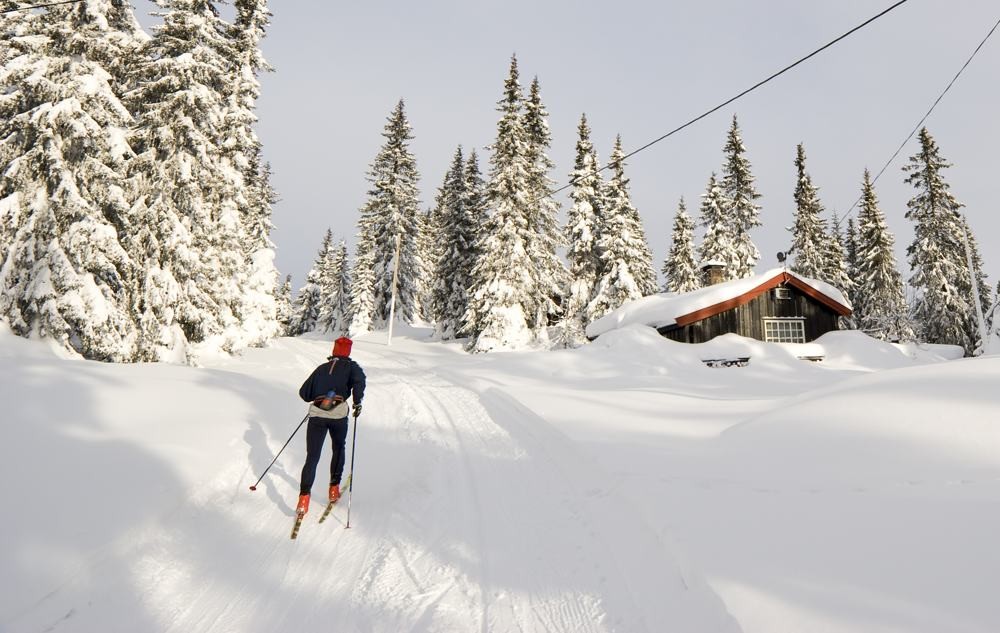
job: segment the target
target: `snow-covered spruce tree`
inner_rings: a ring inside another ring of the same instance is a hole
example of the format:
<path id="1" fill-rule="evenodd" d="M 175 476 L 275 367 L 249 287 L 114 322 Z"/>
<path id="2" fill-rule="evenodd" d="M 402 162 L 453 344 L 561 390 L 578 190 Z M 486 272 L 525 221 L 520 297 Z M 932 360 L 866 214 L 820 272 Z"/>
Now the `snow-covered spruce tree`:
<path id="1" fill-rule="evenodd" d="M 664 291 L 682 293 L 696 290 L 702 286 L 695 259 L 694 238 L 694 221 L 687 212 L 684 199 L 681 198 L 674 219 L 670 249 L 662 270 L 665 278 Z"/>
<path id="2" fill-rule="evenodd" d="M 478 236 L 467 206 L 469 198 L 465 171 L 467 166 L 461 147 L 456 150 L 453 160 L 438 194 L 434 217 L 438 224 L 437 242 L 439 250 L 434 276 L 433 311 L 437 334 L 444 340 L 455 338 L 460 329 L 463 317 L 468 307 L 467 294 L 472 266 L 474 241 Z"/>
<path id="3" fill-rule="evenodd" d="M 963 215 L 962 222 L 964 232 L 967 237 L 969 249 L 966 260 L 971 256 L 976 286 L 984 314 L 990 308 L 990 287 L 986 279 L 987 275 L 983 271 L 983 263 L 976 238 Z M 980 335 L 978 316 L 975 311 L 975 303 L 973 294 L 973 312 L 969 329 L 971 338 L 977 341 L 976 347 L 972 350 L 974 354 L 982 353 L 983 344 Z"/>
<path id="4" fill-rule="evenodd" d="M 163 22 L 143 52 L 147 62 L 138 66 L 134 89 L 127 100 L 138 122 L 130 139 L 139 155 L 129 164 L 136 204 L 148 214 L 154 234 L 148 240 L 139 233 L 138 243 L 158 243 L 157 252 L 134 252 L 146 275 L 140 299 L 143 310 L 154 315 L 163 345 L 176 350 L 190 343 L 232 349 L 237 345 L 232 333 L 240 326 L 234 312 L 241 290 L 236 275 L 245 262 L 241 248 L 241 217 L 231 201 L 238 198 L 233 170 L 225 168 L 221 144 L 225 131 L 227 84 L 231 79 L 233 50 L 226 29 L 210 0 L 161 0 Z"/>
<path id="5" fill-rule="evenodd" d="M 842 243 L 845 254 L 845 260 L 847 267 L 849 276 L 854 280 L 858 280 L 858 235 L 856 225 L 853 218 L 848 218 L 846 230 L 844 234 Z M 857 285 L 849 293 L 849 300 L 854 304 Z"/>
<path id="6" fill-rule="evenodd" d="M 87 0 L 72 7 L 72 20 L 83 28 L 74 29 L 66 49 L 99 64 L 111 75 L 109 83 L 119 98 L 134 87 L 129 80 L 134 76 L 136 63 L 141 63 L 141 52 L 149 40 L 135 16 L 131 3 L 127 0 Z M 94 33 L 100 33 L 100 37 L 94 37 Z"/>
<path id="7" fill-rule="evenodd" d="M 859 213 L 855 263 L 854 315 L 860 329 L 873 337 L 889 341 L 912 340 L 914 333 L 909 318 L 902 278 L 897 268 L 894 250 L 894 238 L 888 227 L 885 217 L 879 206 L 868 169 L 864 173 L 861 204 Z"/>
<path id="8" fill-rule="evenodd" d="M 463 224 L 467 247 L 464 260 L 456 264 L 458 269 L 465 271 L 464 285 L 465 311 L 457 323 L 456 338 L 468 337 L 474 334 L 469 325 L 470 322 L 478 322 L 476 318 L 470 319 L 472 304 L 472 297 L 475 287 L 473 272 L 481 254 L 481 246 L 485 240 L 486 221 L 488 216 L 486 192 L 486 182 L 482 176 L 476 151 L 473 149 L 467 159 L 463 173 L 463 180 L 466 198 L 464 203 L 465 217 Z"/>
<path id="9" fill-rule="evenodd" d="M 909 282 L 917 290 L 913 310 L 913 316 L 922 338 L 927 342 L 960 345 L 970 354 L 974 351 L 979 337 L 968 264 L 963 239 L 966 223 L 959 211 L 963 205 L 952 195 L 941 171 L 950 166 L 941 156 L 938 146 L 925 127 L 919 133 L 920 149 L 903 169 L 910 175 L 904 181 L 914 186 L 918 193 L 908 201 L 907 218 L 914 222 L 914 239 L 907 251 L 912 273 Z M 970 234 L 977 283 L 985 289 L 983 275 L 976 263 L 978 253 Z"/>
<path id="10" fill-rule="evenodd" d="M 331 239 L 327 247 L 321 274 L 318 325 L 318 330 L 339 336 L 348 334 L 350 304 L 350 273 L 348 264 L 346 243 L 342 240 L 335 245 Z"/>
<path id="11" fill-rule="evenodd" d="M 750 230 L 762 224 L 759 220 L 760 206 L 755 203 L 761 196 L 756 190 L 749 160 L 744 155 L 746 150 L 741 137 L 735 114 L 724 148 L 726 158 L 722 171 L 721 188 L 733 242 L 735 269 L 726 271 L 729 278 L 745 278 L 753 275 L 755 267 L 760 258 L 759 251 L 750 237 Z"/>
<path id="12" fill-rule="evenodd" d="M 349 312 L 350 323 L 349 330 L 351 336 L 370 331 L 372 326 L 374 314 L 374 289 L 375 283 L 374 264 L 375 250 L 371 243 L 371 230 L 363 216 L 359 221 L 359 231 L 351 277 L 351 300 Z"/>
<path id="13" fill-rule="evenodd" d="M 234 308 L 241 327 L 236 347 L 262 344 L 274 336 L 278 329 L 274 291 L 277 274 L 274 264 L 274 246 L 270 239 L 272 206 L 278 200 L 270 184 L 271 167 L 262 161 L 262 145 L 254 130 L 257 119 L 255 112 L 256 102 L 260 95 L 259 73 L 273 70 L 261 53 L 260 44 L 271 16 L 266 0 L 235 0 L 236 18 L 230 29 L 233 54 L 234 77 L 226 86 L 225 136 L 221 141 L 223 165 L 232 181 L 230 188 L 237 197 L 222 202 L 223 206 L 235 205 L 240 222 L 240 243 L 242 264 L 237 270 L 234 282 L 240 290 Z M 233 211 L 223 210 L 224 215 Z"/>
<path id="14" fill-rule="evenodd" d="M 527 251 L 536 268 L 532 271 L 536 287 L 531 298 L 537 303 L 529 308 L 529 326 L 539 334 L 544 333 L 547 325 L 555 320 L 560 312 L 559 301 L 565 291 L 568 280 L 568 273 L 556 250 L 564 243 L 558 219 L 559 206 L 551 194 L 555 184 L 548 174 L 555 166 L 547 153 L 551 145 L 551 134 L 548 123 L 548 113 L 541 100 L 539 79 L 535 77 L 529 89 L 529 95 L 524 105 L 523 126 L 525 131 L 529 190 L 528 242 Z"/>
<path id="15" fill-rule="evenodd" d="M 990 304 L 990 309 L 986 315 L 988 329 L 992 332 L 994 331 L 994 325 L 1000 317 L 1000 282 L 999 280 L 993 296 L 992 301 Z"/>
<path id="16" fill-rule="evenodd" d="M 18 8 L 19 3 L 15 0 L 1 0 L 0 5 L 0 10 L 6 11 L 12 10 L 8 13 L 0 13 L 0 66 L 5 66 L 8 61 L 24 52 L 25 46 L 24 35 L 33 36 L 38 32 L 33 28 L 37 21 L 37 15 L 29 11 L 11 11 Z"/>
<path id="17" fill-rule="evenodd" d="M 439 242 L 439 219 L 434 217 L 436 207 L 417 214 L 417 253 L 421 268 L 421 272 L 417 276 L 417 296 L 414 313 L 414 321 L 419 320 L 433 322 L 433 296 L 435 283 L 436 263 L 442 253 L 442 246 Z"/>
<path id="18" fill-rule="evenodd" d="M 698 249 L 701 264 L 708 262 L 716 262 L 724 264 L 727 272 L 726 277 L 731 278 L 738 265 L 733 235 L 730 224 L 725 200 L 714 171 L 710 177 L 705 189 L 700 207 L 699 223 L 705 230 L 702 241 Z"/>
<path id="19" fill-rule="evenodd" d="M 601 262 L 599 278 L 588 311 L 594 318 L 598 318 L 628 302 L 656 292 L 655 273 L 652 266 L 652 257 L 638 211 L 632 204 L 628 187 L 629 182 L 624 173 L 624 155 L 620 134 L 616 139 L 610 158 L 611 176 L 605 189 L 604 221 L 598 237 L 597 249 Z"/>
<path id="20" fill-rule="evenodd" d="M 314 329 L 319 332 L 328 332 L 330 327 L 331 306 L 327 305 L 327 298 L 333 293 L 336 283 L 335 279 L 339 277 L 339 271 L 334 270 L 334 245 L 332 229 L 328 228 L 323 237 L 313 268 L 316 272 L 317 297 L 316 302 L 316 324 Z"/>
<path id="21" fill-rule="evenodd" d="M 288 336 L 290 333 L 290 325 L 293 315 L 293 310 L 291 294 L 291 282 L 292 278 L 289 273 L 281 285 L 275 289 L 276 313 L 276 317 L 278 324 L 278 336 Z"/>
<path id="22" fill-rule="evenodd" d="M 818 197 L 818 191 L 805 168 L 805 154 L 803 144 L 797 146 L 795 164 L 797 171 L 797 179 L 794 194 L 796 208 L 793 228 L 792 252 L 795 258 L 791 270 L 808 278 L 821 279 L 824 268 L 826 251 L 825 245 L 827 241 L 826 229 L 822 217 L 823 209 Z"/>
<path id="23" fill-rule="evenodd" d="M 0 313 L 16 334 L 48 336 L 89 358 L 110 361 L 136 360 L 136 330 L 130 311 L 129 280 L 134 276 L 134 263 L 117 242 L 128 206 L 122 188 L 122 171 L 132 149 L 121 140 L 132 119 L 113 89 L 111 75 L 88 56 L 88 41 L 126 39 L 125 34 L 110 34 L 109 13 L 116 11 L 111 2 L 90 2 L 85 6 L 56 6 L 37 16 L 22 12 L 23 25 L 8 26 L 0 78 L 5 97 L 0 103 Z"/>
<path id="24" fill-rule="evenodd" d="M 371 310 L 368 320 L 359 306 L 353 309 L 352 331 L 358 332 L 365 328 L 378 328 L 387 326 L 391 304 L 397 249 L 399 254 L 398 281 L 396 289 L 395 318 L 411 323 L 418 316 L 420 281 L 423 266 L 419 254 L 419 194 L 417 185 L 419 178 L 415 159 L 409 148 L 409 142 L 413 139 L 401 99 L 389 116 L 382 135 L 385 140 L 369 169 L 368 177 L 371 187 L 359 221 L 359 232 L 365 234 L 366 239 L 358 239 L 356 265 L 370 265 L 371 275 L 355 272 L 353 301 L 360 306 L 370 302 Z M 361 287 L 369 281 L 371 287 Z"/>
<path id="25" fill-rule="evenodd" d="M 605 186 L 600 174 L 596 152 L 590 138 L 590 129 L 584 114 L 579 122 L 574 167 L 570 181 L 572 185 L 570 197 L 573 202 L 569 210 L 566 230 L 568 247 L 566 256 L 569 264 L 570 286 L 565 308 L 564 335 L 568 343 L 577 344 L 585 341 L 584 330 L 593 316 L 588 307 L 593 299 L 603 267 L 598 249 L 603 223 Z"/>
<path id="26" fill-rule="evenodd" d="M 482 175 L 477 151 L 471 150 L 463 171 L 464 186 L 466 194 L 466 200 L 465 205 L 468 211 L 469 223 L 473 231 L 477 235 L 481 234 L 488 214 L 488 201 L 486 195 L 486 182 Z"/>
<path id="27" fill-rule="evenodd" d="M 846 262 L 853 277 L 857 267 L 858 257 L 858 233 L 856 225 L 853 218 L 848 218 L 846 230 L 843 237 L 842 245 L 845 252 Z"/>
<path id="28" fill-rule="evenodd" d="M 431 275 L 428 293 L 423 302 L 426 309 L 426 317 L 435 324 L 437 332 L 440 336 L 442 320 L 444 297 L 446 293 L 444 280 L 440 278 L 441 263 L 447 245 L 443 243 L 445 232 L 445 209 L 450 191 L 454 185 L 455 171 L 455 161 L 459 160 L 458 176 L 461 180 L 461 172 L 465 162 L 457 156 L 461 153 L 461 146 L 459 146 L 448 169 L 445 173 L 434 199 L 434 205 L 424 215 L 424 228 L 421 235 L 421 256 Z"/>
<path id="29" fill-rule="evenodd" d="M 851 277 L 843 244 L 840 219 L 834 215 L 829 232 L 825 237 L 823 245 L 823 265 L 818 278 L 832 285 L 841 291 L 846 296 L 850 296 L 855 283 Z"/>
<path id="30" fill-rule="evenodd" d="M 501 116 L 497 124 L 497 136 L 492 148 L 489 179 L 486 188 L 486 202 L 489 212 L 477 245 L 479 256 L 473 269 L 469 297 L 469 307 L 464 318 L 466 330 L 472 335 L 469 347 L 471 351 L 481 352 L 522 347 L 536 339 L 536 331 L 531 327 L 538 303 L 533 297 L 538 287 L 534 273 L 535 265 L 528 250 L 532 240 L 529 229 L 529 218 L 533 215 L 529 205 L 531 167 L 528 161 L 526 133 L 523 126 L 524 97 L 519 83 L 516 57 L 512 57 L 509 74 L 504 84 L 504 93 L 497 106 Z"/>
<path id="31" fill-rule="evenodd" d="M 293 312 L 289 327 L 289 335 L 296 336 L 317 330 L 320 326 L 319 320 L 322 307 L 322 282 L 327 261 L 327 256 L 332 240 L 332 235 L 328 230 L 312 267 L 307 273 L 305 283 L 299 290 L 293 302 Z"/>

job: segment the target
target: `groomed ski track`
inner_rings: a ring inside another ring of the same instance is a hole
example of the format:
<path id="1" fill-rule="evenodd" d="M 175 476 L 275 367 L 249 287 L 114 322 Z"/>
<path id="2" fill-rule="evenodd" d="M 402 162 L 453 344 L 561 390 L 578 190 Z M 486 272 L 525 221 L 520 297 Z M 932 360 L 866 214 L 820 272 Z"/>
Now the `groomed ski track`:
<path id="1" fill-rule="evenodd" d="M 238 358 L 216 360 L 203 369 L 158 365 L 127 367 L 85 362 L 67 371 L 59 361 L 32 352 L 19 362 L 18 374 L 41 376 L 64 370 L 69 391 L 84 400 L 91 385 L 106 385 L 109 403 L 88 409 L 69 431 L 82 451 L 65 453 L 88 465 L 52 464 L 43 471 L 45 489 L 80 478 L 69 501 L 54 504 L 52 517 L 11 517 L 7 527 L 19 545 L 9 559 L 31 571 L 0 603 L 0 629 L 5 633 L 123 631 L 269 633 L 274 631 L 572 633 L 679 631 L 718 633 L 741 630 L 699 575 L 678 563 L 662 532 L 649 525 L 612 476 L 570 440 L 500 385 L 466 373 L 470 358 L 454 348 L 405 340 L 388 348 L 383 341 L 356 340 L 353 355 L 368 373 L 368 389 L 357 429 L 353 499 L 346 496 L 320 525 L 330 447 L 324 447 L 311 509 L 296 540 L 289 540 L 305 447 L 304 429 L 296 436 L 254 493 L 248 490 L 306 413 L 296 394 L 301 381 L 329 354 L 329 341 L 285 338 Z M 45 381 L 24 382 L 13 414 L 45 397 Z M 54 425 L 27 430 L 23 440 L 39 447 L 63 440 L 46 434 Z M 125 394 L 112 385 L 126 371 L 140 392 Z M 147 409 L 115 406 L 118 401 L 150 403 L 154 394 L 160 404 Z M 171 393 L 171 383 L 180 385 L 190 402 Z M 110 440 L 109 460 L 95 459 Z M 350 500 L 351 529 L 344 528 Z"/>
<path id="2" fill-rule="evenodd" d="M 499 388 L 486 386 L 481 394 L 464 387 L 418 358 L 371 344 L 356 344 L 354 356 L 368 372 L 368 391 L 357 434 L 351 528 L 344 530 L 347 496 L 322 526 L 317 521 L 322 505 L 314 505 L 296 541 L 288 540 L 305 436 L 295 438 L 255 494 L 246 488 L 267 463 L 262 447 L 251 447 L 251 469 L 243 447 L 234 447 L 227 466 L 209 485 L 150 529 L 125 552 L 137 562 L 135 574 L 165 630 L 231 632 L 302 630 L 413 632 L 480 631 L 486 632 L 739 631 L 718 599 L 700 580 L 682 572 L 667 546 L 617 492 L 615 482 L 554 429 Z M 282 339 L 239 369 L 260 377 L 284 377 L 292 399 L 299 383 L 326 355 L 327 342 Z M 296 420 L 267 423 L 266 448 L 277 452 Z M 323 496 L 328 450 L 325 446 L 314 495 Z M 233 568 L 213 569 L 212 559 L 227 561 Z"/>

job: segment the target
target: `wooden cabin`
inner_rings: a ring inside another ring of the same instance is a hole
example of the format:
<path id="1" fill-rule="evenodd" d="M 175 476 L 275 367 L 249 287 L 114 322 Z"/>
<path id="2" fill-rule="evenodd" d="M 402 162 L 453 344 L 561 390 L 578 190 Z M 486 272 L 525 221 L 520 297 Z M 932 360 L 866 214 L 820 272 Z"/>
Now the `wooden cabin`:
<path id="1" fill-rule="evenodd" d="M 789 271 L 781 271 L 748 290 L 703 308 L 677 316 L 673 324 L 656 328 L 661 335 L 680 342 L 697 343 L 705 342 L 721 334 L 732 333 L 762 341 L 800 343 L 812 341 L 827 332 L 837 330 L 840 317 L 850 316 L 852 310 L 842 303 L 843 297 L 831 297 Z"/>
<path id="2" fill-rule="evenodd" d="M 652 295 L 626 305 L 589 325 L 586 333 L 593 338 L 611 329 L 632 323 L 641 323 L 655 328 L 664 337 L 684 343 L 702 343 L 720 335 L 730 333 L 769 342 L 805 343 L 839 327 L 841 317 L 849 317 L 852 311 L 849 303 L 839 290 L 823 282 L 803 277 L 785 269 L 775 269 L 754 277 L 711 284 L 701 289 L 687 293 Z M 720 277 L 710 264 L 703 272 L 707 281 Z"/>

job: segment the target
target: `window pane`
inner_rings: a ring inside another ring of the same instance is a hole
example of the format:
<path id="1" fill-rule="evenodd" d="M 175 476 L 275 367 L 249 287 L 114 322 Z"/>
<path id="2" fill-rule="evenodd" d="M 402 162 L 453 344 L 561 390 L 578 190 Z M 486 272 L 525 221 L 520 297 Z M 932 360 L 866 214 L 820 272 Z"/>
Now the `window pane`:
<path id="1" fill-rule="evenodd" d="M 764 325 L 765 341 L 769 342 L 790 343 L 805 343 L 804 324 L 804 319 L 764 319 Z"/>

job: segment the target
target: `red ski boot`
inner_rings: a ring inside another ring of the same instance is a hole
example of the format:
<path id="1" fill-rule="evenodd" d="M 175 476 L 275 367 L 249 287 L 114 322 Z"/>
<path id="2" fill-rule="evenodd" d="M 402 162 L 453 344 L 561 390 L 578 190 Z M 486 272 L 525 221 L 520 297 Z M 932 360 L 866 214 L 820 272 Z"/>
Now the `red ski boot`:
<path id="1" fill-rule="evenodd" d="M 338 501 L 341 496 L 341 493 L 339 484 L 332 484 L 329 488 L 329 501 L 332 503 Z"/>
<path id="2" fill-rule="evenodd" d="M 296 510 L 296 515 L 300 517 L 305 515 L 308 511 L 310 498 L 310 494 L 303 494 L 299 496 L 298 503 Z"/>

